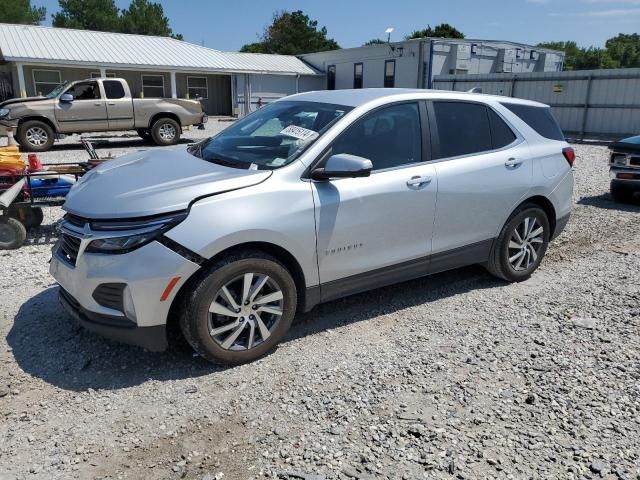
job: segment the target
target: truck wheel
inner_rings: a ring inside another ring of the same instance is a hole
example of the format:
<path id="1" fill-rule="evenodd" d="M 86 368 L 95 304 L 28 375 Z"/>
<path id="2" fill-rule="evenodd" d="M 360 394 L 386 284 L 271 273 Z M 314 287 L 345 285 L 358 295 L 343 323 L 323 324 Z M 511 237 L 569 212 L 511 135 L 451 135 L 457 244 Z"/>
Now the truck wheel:
<path id="1" fill-rule="evenodd" d="M 213 363 L 238 364 L 254 361 L 270 351 L 285 337 L 295 315 L 297 304 L 297 292 L 295 283 L 287 270 L 277 259 L 258 251 L 248 251 L 240 254 L 228 256 L 202 272 L 191 284 L 191 290 L 186 292 L 180 318 L 180 326 L 186 341 L 202 356 Z"/>
<path id="2" fill-rule="evenodd" d="M 19 125 L 17 132 L 18 141 L 25 151 L 43 152 L 49 150 L 53 144 L 55 139 L 55 133 L 50 125 L 40 120 L 30 120 L 24 122 Z"/>
<path id="3" fill-rule="evenodd" d="M 27 229 L 37 227 L 42 224 L 44 216 L 42 208 L 40 207 L 21 206 L 11 205 L 8 210 L 9 217 L 15 218 L 23 224 Z"/>
<path id="4" fill-rule="evenodd" d="M 170 118 L 160 118 L 153 123 L 151 130 L 151 135 L 154 141 L 157 145 L 164 146 L 173 145 L 177 144 L 180 138 L 180 125 L 174 120 Z"/>
<path id="5" fill-rule="evenodd" d="M 24 243 L 26 239 L 26 227 L 16 219 L 6 216 L 0 216 L 0 250 L 10 250 L 20 248 Z"/>
<path id="6" fill-rule="evenodd" d="M 615 202 L 622 203 L 628 203 L 632 201 L 634 193 L 634 191 L 623 186 L 618 185 L 611 182 L 610 188 L 610 192 Z"/>
<path id="7" fill-rule="evenodd" d="M 146 141 L 152 140 L 151 139 L 151 135 L 148 129 L 137 129 L 136 131 L 139 137 Z"/>

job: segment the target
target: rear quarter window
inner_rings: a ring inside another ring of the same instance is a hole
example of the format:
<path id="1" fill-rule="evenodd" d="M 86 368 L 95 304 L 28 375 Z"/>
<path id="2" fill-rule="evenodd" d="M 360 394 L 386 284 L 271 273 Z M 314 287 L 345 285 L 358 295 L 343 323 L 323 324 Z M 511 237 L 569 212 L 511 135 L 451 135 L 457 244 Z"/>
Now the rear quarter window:
<path id="1" fill-rule="evenodd" d="M 522 120 L 540 135 L 546 138 L 554 140 L 564 141 L 565 137 L 558 123 L 552 113 L 549 107 L 541 107 L 517 104 L 503 103 L 502 105 L 518 116 Z"/>

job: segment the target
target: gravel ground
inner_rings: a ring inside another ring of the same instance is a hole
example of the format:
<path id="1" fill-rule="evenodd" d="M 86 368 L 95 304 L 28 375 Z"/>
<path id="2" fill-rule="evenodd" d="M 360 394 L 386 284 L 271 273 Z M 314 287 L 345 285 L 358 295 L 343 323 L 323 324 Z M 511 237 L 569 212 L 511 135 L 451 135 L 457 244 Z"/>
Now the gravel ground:
<path id="1" fill-rule="evenodd" d="M 325 479 L 515 478 L 640 479 L 640 205 L 617 205 L 609 197 L 605 147 L 577 145 L 575 211 L 565 232 L 552 244 L 539 271 L 522 284 L 504 284 L 477 267 L 461 269 L 329 303 L 301 317 L 286 340 L 274 353 L 252 364 L 228 369 L 212 366 L 183 349 L 157 355 L 107 341 L 70 324 L 58 303 L 47 267 L 54 230 L 46 225 L 31 235 L 27 247 L 0 255 L 0 479 L 67 479 L 74 478 L 227 479 L 272 478 L 318 480 Z M 71 137 L 41 158 L 45 161 L 72 161 L 86 158 Z M 116 154 L 143 146 L 135 137 L 115 136 L 105 149 Z M 192 139 L 228 125 L 214 121 L 203 131 L 187 133 Z M 46 216 L 51 223 L 61 214 L 56 208 Z"/>

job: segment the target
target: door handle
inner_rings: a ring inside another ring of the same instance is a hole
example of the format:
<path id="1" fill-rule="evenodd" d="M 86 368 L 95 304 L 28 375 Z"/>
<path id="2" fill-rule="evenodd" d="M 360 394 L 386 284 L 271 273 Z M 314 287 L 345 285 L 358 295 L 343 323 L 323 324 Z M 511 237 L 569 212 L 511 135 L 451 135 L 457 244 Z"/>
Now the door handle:
<path id="1" fill-rule="evenodd" d="M 509 158 L 506 162 L 505 160 L 505 165 L 506 167 L 515 168 L 521 165 L 523 162 L 522 160 L 514 158 Z"/>
<path id="2" fill-rule="evenodd" d="M 407 186 L 420 188 L 426 186 L 431 183 L 432 179 L 430 176 L 413 176 L 406 182 Z"/>
<path id="3" fill-rule="evenodd" d="M 94 103 L 94 106 L 98 106 L 98 107 L 103 105 L 101 104 L 103 103 L 98 102 L 100 103 Z"/>
<path id="4" fill-rule="evenodd" d="M 109 102 L 108 105 L 111 106 L 115 106 L 116 105 L 115 102 Z"/>

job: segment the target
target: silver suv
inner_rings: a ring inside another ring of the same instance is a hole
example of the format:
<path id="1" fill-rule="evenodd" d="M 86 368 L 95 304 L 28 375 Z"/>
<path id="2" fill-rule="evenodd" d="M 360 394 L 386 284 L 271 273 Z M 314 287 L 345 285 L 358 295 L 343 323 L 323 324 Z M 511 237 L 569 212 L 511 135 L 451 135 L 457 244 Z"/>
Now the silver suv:
<path id="1" fill-rule="evenodd" d="M 61 237 L 54 249 L 50 270 L 60 285 L 60 300 L 73 317 L 82 325 L 107 337 L 161 351 L 180 331 L 195 350 L 208 360 L 235 364 L 254 360 L 272 349 L 284 338 L 297 312 L 308 311 L 317 304 L 378 287 L 471 264 L 481 264 L 500 279 L 519 282 L 530 277 L 540 263 L 550 241 L 561 232 L 569 218 L 572 201 L 574 155 L 546 105 L 504 97 L 424 90 L 362 89 L 303 93 L 277 101 L 242 119 L 218 135 L 191 146 L 132 153 L 106 163 L 84 176 L 67 196 Z"/>

